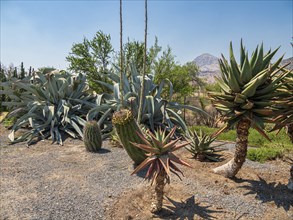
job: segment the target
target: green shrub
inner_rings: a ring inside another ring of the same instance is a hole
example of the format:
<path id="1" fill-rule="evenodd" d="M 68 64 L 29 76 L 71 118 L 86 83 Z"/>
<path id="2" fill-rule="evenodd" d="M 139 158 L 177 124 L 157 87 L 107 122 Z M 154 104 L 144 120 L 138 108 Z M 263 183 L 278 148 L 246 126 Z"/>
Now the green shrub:
<path id="1" fill-rule="evenodd" d="M 17 119 L 17 117 L 8 117 L 10 118 L 6 117 L 3 121 L 4 122 L 2 122 L 5 127 L 8 128 L 12 126 L 13 126 L 14 122 L 15 123 Z"/>
<path id="2" fill-rule="evenodd" d="M 258 161 L 262 163 L 268 160 L 272 160 L 277 158 L 281 158 L 288 152 L 293 152 L 293 146 L 289 138 L 284 129 L 281 130 L 278 134 L 274 132 L 268 133 L 267 134 L 271 140 L 271 142 L 262 136 L 254 129 L 249 129 L 248 145 L 252 147 L 258 147 L 256 148 L 249 148 L 248 151 L 247 158 L 253 161 Z M 230 130 L 220 134 L 217 138 L 217 140 L 227 141 L 231 141 L 236 142 L 236 130 Z M 218 128 L 211 128 L 204 126 L 192 126 L 191 130 L 195 130 L 197 131 L 201 130 L 207 134 L 211 134 L 218 130 Z"/>
<path id="3" fill-rule="evenodd" d="M 268 133 L 267 134 L 271 140 L 271 142 L 259 134 L 256 130 L 251 128 L 249 131 L 248 145 L 254 147 L 273 147 L 277 144 L 280 144 L 284 146 L 287 146 L 293 150 L 293 146 L 291 143 L 289 138 L 284 129 L 281 130 L 278 134 L 274 132 Z M 217 140 L 228 141 L 236 141 L 236 131 L 234 130 L 228 130 L 228 131 L 221 133 L 217 138 Z M 191 130 L 196 130 L 198 133 L 201 129 L 204 133 L 211 134 L 215 132 L 220 128 L 211 128 L 204 126 L 193 126 L 192 125 Z"/>
<path id="4" fill-rule="evenodd" d="M 272 160 L 283 157 L 285 149 L 278 147 L 263 147 L 259 148 L 254 148 L 248 149 L 247 156 L 248 159 L 253 161 L 257 161 L 261 163 L 263 163 L 268 160 Z"/>
<path id="5" fill-rule="evenodd" d="M 229 131 L 221 133 L 217 138 L 217 140 L 230 141 L 235 141 L 236 139 L 236 131 L 234 130 L 229 130 Z M 218 130 L 218 128 L 212 128 L 204 126 L 193 126 L 192 125 L 191 130 L 194 130 L 198 132 L 201 130 L 206 134 L 212 135 L 210 134 L 212 134 Z"/>

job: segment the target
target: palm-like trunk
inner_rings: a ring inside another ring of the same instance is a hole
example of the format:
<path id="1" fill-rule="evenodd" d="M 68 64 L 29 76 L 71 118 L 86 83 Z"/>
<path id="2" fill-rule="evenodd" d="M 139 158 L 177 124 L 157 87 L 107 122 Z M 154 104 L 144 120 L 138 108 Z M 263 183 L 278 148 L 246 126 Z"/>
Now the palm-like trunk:
<path id="1" fill-rule="evenodd" d="M 245 160 L 247 152 L 247 147 L 249 130 L 251 123 L 251 121 L 245 118 L 239 121 L 237 125 L 237 135 L 234 158 L 233 158 L 227 163 L 221 166 L 214 169 L 213 172 L 218 173 L 230 178 L 234 177 L 238 172 L 241 168 Z"/>
<path id="2" fill-rule="evenodd" d="M 156 199 L 154 203 L 152 203 L 151 211 L 154 212 L 160 212 L 162 208 L 163 204 L 164 189 L 165 183 L 166 185 L 165 181 L 166 173 L 161 171 L 156 179 L 155 194 L 156 192 Z"/>

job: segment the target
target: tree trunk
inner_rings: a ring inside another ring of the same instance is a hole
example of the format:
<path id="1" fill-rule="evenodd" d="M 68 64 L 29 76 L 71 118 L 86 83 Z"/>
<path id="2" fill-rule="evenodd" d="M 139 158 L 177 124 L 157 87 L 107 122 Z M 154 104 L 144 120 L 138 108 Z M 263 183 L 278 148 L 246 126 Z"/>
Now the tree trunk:
<path id="1" fill-rule="evenodd" d="M 155 212 L 160 212 L 162 208 L 163 204 L 164 189 L 165 183 L 165 177 L 166 173 L 162 172 L 161 171 L 156 179 L 156 187 L 155 185 L 156 198 L 155 202 L 152 203 L 151 211 L 154 213 Z"/>
<path id="2" fill-rule="evenodd" d="M 226 177 L 231 178 L 235 176 L 241 168 L 245 160 L 247 152 L 247 147 L 249 130 L 251 123 L 251 121 L 245 118 L 243 118 L 238 122 L 237 127 L 237 134 L 234 158 L 233 158 L 227 163 L 221 166 L 214 169 L 213 170 L 214 172 L 225 176 Z"/>
<path id="3" fill-rule="evenodd" d="M 293 163 L 290 170 L 290 176 L 291 176 L 289 180 L 289 182 L 287 186 L 289 190 L 293 191 Z"/>
<path id="4" fill-rule="evenodd" d="M 287 127 L 287 129 L 288 135 L 291 141 L 292 144 L 293 142 L 293 122 L 291 125 L 290 123 Z"/>

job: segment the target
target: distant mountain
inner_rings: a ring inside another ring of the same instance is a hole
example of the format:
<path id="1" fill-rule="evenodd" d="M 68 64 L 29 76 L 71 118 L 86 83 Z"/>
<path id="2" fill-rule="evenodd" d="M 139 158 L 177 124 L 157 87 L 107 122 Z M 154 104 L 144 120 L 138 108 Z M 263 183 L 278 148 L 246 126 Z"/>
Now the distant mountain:
<path id="1" fill-rule="evenodd" d="M 220 74 L 220 69 L 218 61 L 219 58 L 207 53 L 205 53 L 195 58 L 193 61 L 199 68 L 200 69 L 199 76 L 205 79 L 208 83 L 212 83 L 215 82 L 214 76 L 219 76 Z"/>
<path id="2" fill-rule="evenodd" d="M 215 82 L 215 76 L 220 76 L 221 72 L 220 71 L 219 63 L 218 62 L 219 58 L 207 53 L 205 53 L 195 58 L 192 62 L 193 62 L 198 66 L 200 70 L 199 75 L 200 77 L 205 79 L 208 83 L 212 83 Z M 285 68 L 291 70 L 293 69 L 293 57 L 289 57 L 291 58 L 284 59 L 281 63 L 280 65 L 282 66 L 288 63 L 291 63 Z"/>
<path id="3" fill-rule="evenodd" d="M 291 70 L 293 70 L 293 57 L 285 59 L 281 62 L 280 66 L 282 66 L 286 64 L 290 63 L 286 68 L 286 69 Z"/>

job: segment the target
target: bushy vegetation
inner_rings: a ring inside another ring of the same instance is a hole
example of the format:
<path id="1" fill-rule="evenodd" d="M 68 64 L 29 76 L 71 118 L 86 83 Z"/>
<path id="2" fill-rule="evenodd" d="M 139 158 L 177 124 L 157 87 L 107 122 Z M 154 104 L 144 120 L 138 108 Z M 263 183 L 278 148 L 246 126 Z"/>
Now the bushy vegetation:
<path id="1" fill-rule="evenodd" d="M 102 147 L 102 138 L 107 136 L 114 126 L 119 140 L 130 157 L 137 166 L 132 175 L 148 167 L 145 178 L 156 184 L 156 200 L 152 211 L 159 212 L 162 208 L 165 183 L 170 183 L 170 172 L 180 177 L 183 173 L 176 164 L 191 166 L 173 153 L 175 151 L 190 144 L 187 149 L 192 153 L 193 157 L 201 160 L 208 159 L 218 162 L 217 148 L 211 145 L 214 139 L 236 141 L 234 159 L 213 171 L 221 173 L 228 177 L 234 177 L 244 163 L 246 154 L 249 159 L 261 162 L 283 156 L 285 152 L 293 149 L 288 137 L 281 131 L 279 135 L 265 133 L 265 123 L 274 121 L 280 123 L 272 129 L 276 130 L 292 125 L 292 78 L 285 78 L 289 71 L 284 71 L 283 67 L 279 67 L 282 57 L 272 64 L 273 57 L 279 49 L 264 53 L 263 46 L 257 47 L 250 58 L 241 41 L 240 54 L 240 63 L 236 62 L 231 42 L 229 62 L 224 56 L 219 60 L 221 76 L 215 84 L 206 86 L 210 100 L 206 100 L 206 96 L 198 95 L 199 108 L 186 105 L 186 98 L 206 84 L 198 77 L 199 68 L 192 62 L 181 65 L 176 63 L 170 47 L 159 56 L 162 49 L 157 41 L 147 50 L 147 1 L 145 1 L 145 42 L 129 41 L 122 46 L 122 1 L 120 1 L 120 53 L 115 52 L 111 44 L 111 36 L 98 31 L 91 41 L 85 38 L 82 43 L 73 44 L 71 51 L 66 59 L 69 63 L 69 69 L 77 74 L 51 69 L 44 69 L 35 74 L 26 75 L 22 62 L 19 76 L 16 67 L 10 77 L 4 74 L 1 65 L 0 74 L 1 110 L 10 110 L 9 118 L 17 117 L 9 136 L 12 143 L 25 141 L 29 144 L 36 140 L 48 138 L 62 145 L 64 134 L 83 139 L 87 151 L 96 152 Z M 186 108 L 204 116 L 199 119 L 204 125 L 215 126 L 218 113 L 225 125 L 222 129 L 194 126 L 190 131 L 181 115 Z M 176 129 L 190 140 L 179 144 L 180 138 Z M 15 132 L 23 128 L 29 128 L 20 137 L 15 137 Z M 252 146 L 261 147 L 247 150 L 247 142 Z M 211 115 L 205 113 L 209 108 Z M 148 131 L 143 133 L 142 128 Z M 236 129 L 224 132 L 228 129 Z"/>
<path id="2" fill-rule="evenodd" d="M 104 92 L 110 93 L 114 91 L 108 87 L 97 82 L 98 81 L 102 81 L 109 84 L 113 84 L 111 77 L 112 73 L 117 71 L 117 67 L 120 67 L 120 52 L 114 50 L 111 41 L 111 36 L 99 30 L 92 39 L 84 38 L 83 42 L 73 44 L 70 52 L 66 59 L 69 63 L 69 69 L 77 73 L 82 73 L 87 75 L 90 88 L 100 94 Z M 159 85 L 163 80 L 168 79 L 172 82 L 173 86 L 172 86 L 174 97 L 172 98 L 176 101 L 184 102 L 184 98 L 189 95 L 198 90 L 198 86 L 203 84 L 202 80 L 198 77 L 198 67 L 192 62 L 181 65 L 175 61 L 175 57 L 172 53 L 172 49 L 168 46 L 165 50 L 159 45 L 157 37 L 154 44 L 149 46 L 147 50 L 146 63 L 146 74 L 153 74 L 153 79 L 155 84 Z M 124 61 L 124 67 L 123 74 L 131 81 L 133 69 L 141 76 L 143 72 L 144 58 L 144 42 L 129 40 L 123 45 Z M 167 98 L 169 95 L 166 88 L 161 98 Z"/>
<path id="3" fill-rule="evenodd" d="M 261 163 L 263 163 L 268 160 L 272 160 L 274 159 L 281 158 L 284 156 L 286 149 L 283 148 L 278 146 L 279 147 L 275 146 L 276 147 L 264 147 L 258 148 L 248 149 L 247 156 L 247 158 L 253 161 L 257 161 Z"/>
<path id="4" fill-rule="evenodd" d="M 293 152 L 293 147 L 289 137 L 283 128 L 279 133 L 274 132 L 266 133 L 271 140 L 270 141 L 259 134 L 257 130 L 250 128 L 249 131 L 249 146 L 253 147 L 255 148 L 249 148 L 248 151 L 247 158 L 251 160 L 262 162 L 273 159 L 277 158 L 281 158 L 289 152 Z M 229 131 L 222 132 L 217 138 L 218 141 L 229 141 L 234 142 L 236 139 L 236 130 L 227 130 Z M 212 128 L 204 126 L 192 126 L 191 129 L 199 132 L 201 130 L 206 133 L 211 135 L 217 131 L 217 128 Z"/>
<path id="5" fill-rule="evenodd" d="M 268 137 L 272 140 L 270 141 L 262 136 L 259 135 L 258 131 L 250 127 L 249 132 L 249 146 L 254 147 L 270 147 L 279 144 L 286 146 L 292 146 L 292 150 L 293 148 L 293 147 L 287 134 L 285 130 L 283 128 L 278 134 L 275 132 L 271 132 L 267 133 Z M 234 142 L 236 138 L 236 130 L 226 130 L 219 135 L 217 136 L 217 140 L 224 141 L 230 141 Z M 189 129 L 199 131 L 201 130 L 207 134 L 211 134 L 215 133 L 218 129 L 216 128 L 212 128 L 204 126 L 193 126 Z"/>

